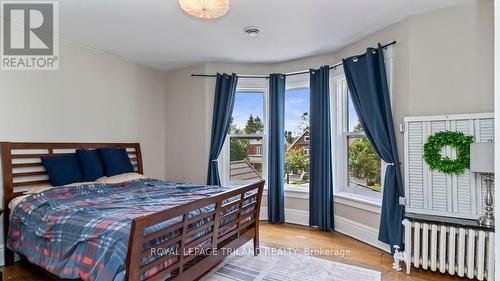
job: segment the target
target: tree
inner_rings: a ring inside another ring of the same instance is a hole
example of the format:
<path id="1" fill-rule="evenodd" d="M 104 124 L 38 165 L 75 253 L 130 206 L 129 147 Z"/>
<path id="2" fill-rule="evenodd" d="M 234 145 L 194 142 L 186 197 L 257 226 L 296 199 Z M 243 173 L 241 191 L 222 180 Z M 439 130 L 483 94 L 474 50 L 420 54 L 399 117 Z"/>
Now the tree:
<path id="1" fill-rule="evenodd" d="M 253 115 L 250 115 L 248 121 L 247 119 L 246 125 L 244 129 L 244 132 L 247 134 L 254 134 L 262 131 L 264 127 L 263 123 L 259 116 L 256 116 L 254 119 Z"/>
<path id="2" fill-rule="evenodd" d="M 231 116 L 230 123 L 228 131 L 229 134 L 240 134 L 241 132 L 241 128 L 240 130 L 234 122 L 234 118 L 232 117 Z"/>
<path id="3" fill-rule="evenodd" d="M 353 130 L 355 131 L 353 132 L 363 132 L 364 130 L 364 129 L 361 123 L 358 121 L 358 123 L 354 126 Z"/>
<path id="4" fill-rule="evenodd" d="M 291 149 L 285 152 L 285 167 L 286 165 L 288 171 L 306 171 L 306 173 L 309 169 L 309 157 L 305 154 L 303 149 L 299 149 Z"/>
<path id="5" fill-rule="evenodd" d="M 380 185 L 380 181 L 381 165 L 380 158 L 374 150 L 372 146 L 366 138 L 360 138 L 352 142 L 349 146 L 349 169 L 352 176 L 358 179 L 362 179 L 366 180 L 366 185 L 371 186 L 375 186 Z"/>
<path id="6" fill-rule="evenodd" d="M 301 135 L 307 130 L 309 130 L 310 126 L 310 117 L 308 112 L 303 112 L 301 118 L 297 127 L 297 135 Z"/>
<path id="7" fill-rule="evenodd" d="M 235 161 L 244 160 L 248 158 L 248 154 L 246 149 L 247 141 L 234 138 L 231 138 L 230 145 L 230 161 Z"/>
<path id="8" fill-rule="evenodd" d="M 287 143 L 291 144 L 296 140 L 295 136 L 294 138 L 291 131 L 286 131 L 285 129 L 285 139 Z"/>

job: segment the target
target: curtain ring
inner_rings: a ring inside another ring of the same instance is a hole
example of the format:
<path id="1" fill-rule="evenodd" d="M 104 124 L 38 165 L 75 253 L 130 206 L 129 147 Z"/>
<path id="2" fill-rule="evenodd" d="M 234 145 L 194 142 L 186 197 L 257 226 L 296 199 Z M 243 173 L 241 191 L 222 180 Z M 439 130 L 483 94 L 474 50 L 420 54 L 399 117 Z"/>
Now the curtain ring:
<path id="1" fill-rule="evenodd" d="M 357 62 L 358 60 L 357 56 L 356 58 L 355 56 L 353 59 L 353 62 Z"/>

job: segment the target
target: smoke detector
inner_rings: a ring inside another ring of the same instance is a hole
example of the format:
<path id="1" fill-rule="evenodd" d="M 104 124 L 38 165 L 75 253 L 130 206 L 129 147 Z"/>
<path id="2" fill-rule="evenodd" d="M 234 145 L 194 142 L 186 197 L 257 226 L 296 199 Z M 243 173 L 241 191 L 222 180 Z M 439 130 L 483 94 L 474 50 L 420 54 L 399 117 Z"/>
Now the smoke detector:
<path id="1" fill-rule="evenodd" d="M 250 37 L 257 37 L 259 34 L 260 33 L 260 29 L 258 27 L 254 26 L 248 26 L 244 28 L 244 30 L 245 34 Z"/>

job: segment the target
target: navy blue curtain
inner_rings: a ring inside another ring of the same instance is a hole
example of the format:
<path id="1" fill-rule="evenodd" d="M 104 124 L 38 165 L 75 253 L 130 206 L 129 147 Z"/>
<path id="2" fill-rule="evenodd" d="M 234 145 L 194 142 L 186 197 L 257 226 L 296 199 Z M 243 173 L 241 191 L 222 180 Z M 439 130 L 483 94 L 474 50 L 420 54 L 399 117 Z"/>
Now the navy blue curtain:
<path id="1" fill-rule="evenodd" d="M 323 66 L 319 69 L 315 70 L 310 70 L 310 184 L 309 201 L 310 225 L 315 226 L 324 231 L 330 231 L 334 229 L 333 185 L 332 166 L 331 135 L 330 105 L 329 88 L 329 66 Z"/>
<path id="2" fill-rule="evenodd" d="M 281 74 L 271 74 L 269 80 L 269 106 L 270 110 L 269 119 L 269 136 L 268 171 L 268 220 L 272 223 L 284 223 L 285 219 L 284 206 L 284 141 L 284 122 L 285 90 L 285 75 Z"/>
<path id="3" fill-rule="evenodd" d="M 399 205 L 399 197 L 404 195 L 401 173 L 391 109 L 390 99 L 382 46 L 379 43 L 378 48 L 369 48 L 364 55 L 344 59 L 343 64 L 348 86 L 355 108 L 367 137 L 380 157 L 389 164 L 386 170 L 384 184 L 381 217 L 378 239 L 392 246 L 397 245 L 402 246 L 402 225 L 403 207 Z"/>
<path id="4" fill-rule="evenodd" d="M 212 127 L 210 151 L 209 155 L 208 172 L 207 185 L 221 185 L 218 168 L 218 158 L 223 146 L 227 133 L 229 127 L 233 109 L 234 107 L 235 95 L 238 78 L 234 73 L 231 75 L 217 73 L 216 82 L 213 114 Z"/>

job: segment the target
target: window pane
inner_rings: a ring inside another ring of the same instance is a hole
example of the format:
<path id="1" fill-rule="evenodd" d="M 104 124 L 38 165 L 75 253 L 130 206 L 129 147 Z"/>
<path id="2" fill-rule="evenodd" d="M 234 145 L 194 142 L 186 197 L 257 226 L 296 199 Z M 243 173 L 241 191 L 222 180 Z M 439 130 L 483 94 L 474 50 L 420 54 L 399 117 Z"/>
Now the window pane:
<path id="1" fill-rule="evenodd" d="M 357 114 L 354 107 L 350 94 L 348 94 L 348 103 L 347 107 L 348 117 L 348 131 L 353 132 L 362 132 L 363 130 Z"/>
<path id="2" fill-rule="evenodd" d="M 264 130 L 264 96 L 262 92 L 236 92 L 235 99 L 235 103 L 231 120 L 229 131 L 230 134 L 262 134 Z"/>
<path id="3" fill-rule="evenodd" d="M 286 91 L 285 96 L 285 177 L 285 183 L 307 188 L 309 187 L 309 145 L 310 141 L 309 130 L 309 99 L 310 93 L 309 88 L 300 88 Z"/>
<path id="4" fill-rule="evenodd" d="M 262 137 L 251 138 L 239 137 L 230 137 L 230 180 L 233 181 L 258 180 L 262 179 L 262 165 L 263 161 L 262 150 Z"/>
<path id="5" fill-rule="evenodd" d="M 380 192 L 381 188 L 381 160 L 376 153 L 366 137 L 350 136 L 347 137 L 348 151 L 348 184 L 349 188 L 352 188 L 364 190 L 371 190 Z"/>

